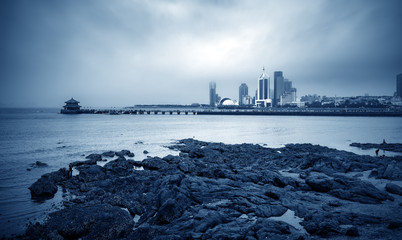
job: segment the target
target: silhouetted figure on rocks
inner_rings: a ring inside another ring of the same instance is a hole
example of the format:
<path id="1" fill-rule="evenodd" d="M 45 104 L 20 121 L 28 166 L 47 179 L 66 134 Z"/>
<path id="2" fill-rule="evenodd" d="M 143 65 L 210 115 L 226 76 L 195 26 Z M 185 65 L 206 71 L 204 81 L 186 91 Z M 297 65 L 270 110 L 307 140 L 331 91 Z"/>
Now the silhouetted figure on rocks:
<path id="1" fill-rule="evenodd" d="M 379 150 L 381 149 L 377 149 L 376 152 L 375 150 L 376 156 L 378 156 Z"/>
<path id="2" fill-rule="evenodd" d="M 384 138 L 383 141 L 382 145 L 383 143 L 383 145 L 387 144 Z"/>
<path id="3" fill-rule="evenodd" d="M 71 178 L 72 177 L 72 173 L 73 169 L 71 168 L 73 168 L 72 164 L 69 164 L 68 178 Z"/>

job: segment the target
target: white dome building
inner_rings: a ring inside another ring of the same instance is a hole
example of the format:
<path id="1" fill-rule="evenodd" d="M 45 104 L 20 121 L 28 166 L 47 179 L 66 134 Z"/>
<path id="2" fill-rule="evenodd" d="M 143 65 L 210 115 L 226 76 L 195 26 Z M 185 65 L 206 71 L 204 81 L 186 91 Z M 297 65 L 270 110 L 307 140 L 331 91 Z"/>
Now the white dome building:
<path id="1" fill-rule="evenodd" d="M 219 103 L 218 108 L 224 108 L 233 109 L 238 107 L 238 103 L 235 101 L 229 98 L 223 98 Z"/>

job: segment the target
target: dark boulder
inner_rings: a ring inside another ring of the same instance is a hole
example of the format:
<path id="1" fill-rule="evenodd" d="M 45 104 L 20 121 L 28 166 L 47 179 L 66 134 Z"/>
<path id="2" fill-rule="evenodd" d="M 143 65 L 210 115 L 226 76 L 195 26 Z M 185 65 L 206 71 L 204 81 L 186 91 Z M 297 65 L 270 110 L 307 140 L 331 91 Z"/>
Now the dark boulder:
<path id="1" fill-rule="evenodd" d="M 78 168 L 80 172 L 78 176 L 77 177 L 80 181 L 87 182 L 98 181 L 103 180 L 106 178 L 105 169 L 102 167 L 98 165 L 94 165 L 86 166 L 84 165 Z"/>
<path id="2" fill-rule="evenodd" d="M 29 189 L 33 198 L 52 198 L 57 191 L 57 184 L 68 179 L 68 173 L 66 169 L 62 168 L 57 171 L 50 173 L 42 175 L 40 179 L 39 179 L 29 187 Z"/>
<path id="3" fill-rule="evenodd" d="M 382 178 L 401 181 L 402 179 L 402 161 L 396 162 L 395 160 L 387 165 L 384 171 L 383 173 L 382 171 L 381 178 Z"/>
<path id="4" fill-rule="evenodd" d="M 402 227 L 402 221 L 398 220 L 393 220 L 395 221 L 391 221 L 388 226 L 388 229 L 397 229 Z"/>
<path id="5" fill-rule="evenodd" d="M 98 161 L 102 161 L 102 156 L 99 154 L 91 154 L 87 156 L 86 155 L 86 159 L 94 160 Z"/>
<path id="6" fill-rule="evenodd" d="M 347 235 L 345 236 L 349 236 L 356 237 L 360 236 L 359 232 L 357 228 L 358 227 L 353 226 L 351 227 L 350 227 L 347 229 L 345 234 Z"/>
<path id="7" fill-rule="evenodd" d="M 118 152 L 115 152 L 115 155 L 121 157 L 127 156 L 132 153 L 128 150 L 122 150 Z"/>
<path id="8" fill-rule="evenodd" d="M 178 156 L 168 155 L 164 157 L 163 160 L 167 162 L 167 163 L 174 164 L 178 164 L 181 160 L 182 159 Z"/>
<path id="9" fill-rule="evenodd" d="M 42 177 L 30 186 L 29 189 L 31 193 L 32 198 L 52 198 L 57 191 L 58 189 L 56 183 L 49 177 L 42 176 Z"/>
<path id="10" fill-rule="evenodd" d="M 46 167 L 49 165 L 40 161 L 36 161 L 34 165 L 34 166 L 39 167 Z"/>
<path id="11" fill-rule="evenodd" d="M 165 169 L 167 168 L 169 164 L 167 162 L 160 158 L 156 157 L 152 158 L 150 158 L 144 159 L 141 163 L 142 166 L 147 169 L 152 170 L 156 170 Z"/>
<path id="12" fill-rule="evenodd" d="M 387 183 L 385 187 L 386 191 L 389 191 L 387 192 L 395 194 L 399 195 L 402 195 L 402 188 L 399 186 L 393 183 Z"/>
<path id="13" fill-rule="evenodd" d="M 322 173 L 312 172 L 311 172 L 309 176 L 305 178 L 306 183 L 315 191 L 322 192 L 326 192 L 330 191 L 333 185 L 333 179 Z"/>
<path id="14" fill-rule="evenodd" d="M 191 149 L 188 154 L 189 154 L 189 157 L 192 158 L 200 158 L 205 157 L 205 153 L 203 149 L 197 148 L 193 149 Z"/>
<path id="15" fill-rule="evenodd" d="M 334 196 L 339 198 L 357 202 L 378 204 L 382 201 L 389 200 L 393 200 L 393 197 L 385 192 L 378 189 L 375 186 L 368 182 L 360 180 L 356 178 L 349 178 L 339 174 L 335 174 L 334 177 L 330 177 L 322 173 L 311 172 L 309 176 L 305 180 L 308 185 L 315 191 L 319 192 L 328 193 Z"/>
<path id="16" fill-rule="evenodd" d="M 124 176 L 132 172 L 133 170 L 133 165 L 131 161 L 134 161 L 132 160 L 128 161 L 123 157 L 118 157 L 118 158 L 112 161 L 111 161 L 104 165 L 104 169 L 106 169 L 108 174 L 114 174 L 120 176 Z"/>
<path id="17" fill-rule="evenodd" d="M 86 157 L 89 160 L 84 161 L 76 161 L 72 163 L 71 162 L 72 166 L 78 167 L 76 166 L 87 165 L 93 165 L 97 164 L 97 161 L 102 161 L 102 159 L 101 155 L 97 154 L 92 154 Z"/>
<path id="18" fill-rule="evenodd" d="M 115 156 L 115 152 L 113 151 L 110 151 L 102 153 L 102 156 L 109 157 L 114 157 Z"/>
<path id="19" fill-rule="evenodd" d="M 159 209 L 156 214 L 153 220 L 154 223 L 155 221 L 155 224 L 160 225 L 168 224 L 172 222 L 181 216 L 184 210 L 184 206 L 182 204 L 182 202 L 177 202 L 173 199 L 168 199 Z"/>

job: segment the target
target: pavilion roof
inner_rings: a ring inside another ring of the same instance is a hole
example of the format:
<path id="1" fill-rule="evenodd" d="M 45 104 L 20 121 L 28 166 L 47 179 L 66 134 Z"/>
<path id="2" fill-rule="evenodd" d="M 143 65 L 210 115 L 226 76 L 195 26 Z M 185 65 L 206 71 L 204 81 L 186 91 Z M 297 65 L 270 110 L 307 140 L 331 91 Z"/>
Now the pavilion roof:
<path id="1" fill-rule="evenodd" d="M 69 104 L 77 104 L 80 102 L 72 98 L 64 103 Z"/>

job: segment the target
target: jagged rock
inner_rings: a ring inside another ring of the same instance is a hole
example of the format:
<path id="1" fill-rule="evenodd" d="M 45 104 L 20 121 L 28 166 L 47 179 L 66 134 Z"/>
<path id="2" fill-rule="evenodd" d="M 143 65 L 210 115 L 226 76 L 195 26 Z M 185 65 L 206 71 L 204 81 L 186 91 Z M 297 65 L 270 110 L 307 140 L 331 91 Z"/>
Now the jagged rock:
<path id="1" fill-rule="evenodd" d="M 381 179 L 382 178 L 393 180 L 396 180 L 401 181 L 402 179 L 402 162 L 399 161 L 399 162 L 394 161 L 387 165 L 387 166 L 384 171 L 381 175 Z"/>
<path id="2" fill-rule="evenodd" d="M 312 172 L 311 172 L 309 176 L 305 178 L 306 183 L 315 191 L 322 192 L 327 192 L 331 190 L 333 185 L 333 179 L 322 173 Z"/>
<path id="3" fill-rule="evenodd" d="M 379 203 L 386 200 L 393 200 L 393 197 L 389 195 L 385 192 L 378 189 L 370 183 L 362 181 L 358 179 L 353 179 L 347 178 L 341 175 L 335 175 L 335 177 L 330 177 L 322 173 L 311 172 L 309 176 L 306 179 L 306 183 L 315 191 L 319 192 L 328 193 L 339 198 L 364 203 Z"/>
<path id="4" fill-rule="evenodd" d="M 392 198 L 389 194 L 376 188 L 371 183 L 360 180 L 359 172 L 377 169 L 380 178 L 391 163 L 398 167 L 398 158 L 378 158 L 358 155 L 312 144 L 292 144 L 280 149 L 273 149 L 251 144 L 226 145 L 221 143 L 208 143 L 185 138 L 169 148 L 181 151 L 178 156 L 148 157 L 141 162 L 125 158 L 129 153 L 120 151 L 118 158 L 109 162 L 102 167 L 86 161 L 76 167 L 80 174 L 68 179 L 66 169 L 42 176 L 52 183 L 63 187 L 67 198 L 63 203 L 66 208 L 50 215 L 49 220 L 42 225 L 33 225 L 27 231 L 26 239 L 34 238 L 51 239 L 65 238 L 74 239 L 112 238 L 117 239 L 257 239 L 261 238 L 278 239 L 315 239 L 325 237 L 337 239 L 358 235 L 363 239 L 373 239 L 373 232 L 385 230 L 390 238 L 398 236 L 399 230 L 384 229 L 384 222 L 391 229 L 400 227 L 398 211 L 382 211 L 399 205 L 389 202 Z M 304 229 L 298 229 L 283 221 L 277 221 L 272 218 L 281 216 L 288 211 L 305 220 L 300 222 Z M 132 166 L 144 166 L 144 171 L 135 171 Z M 376 203 L 368 205 L 360 203 Z"/>

